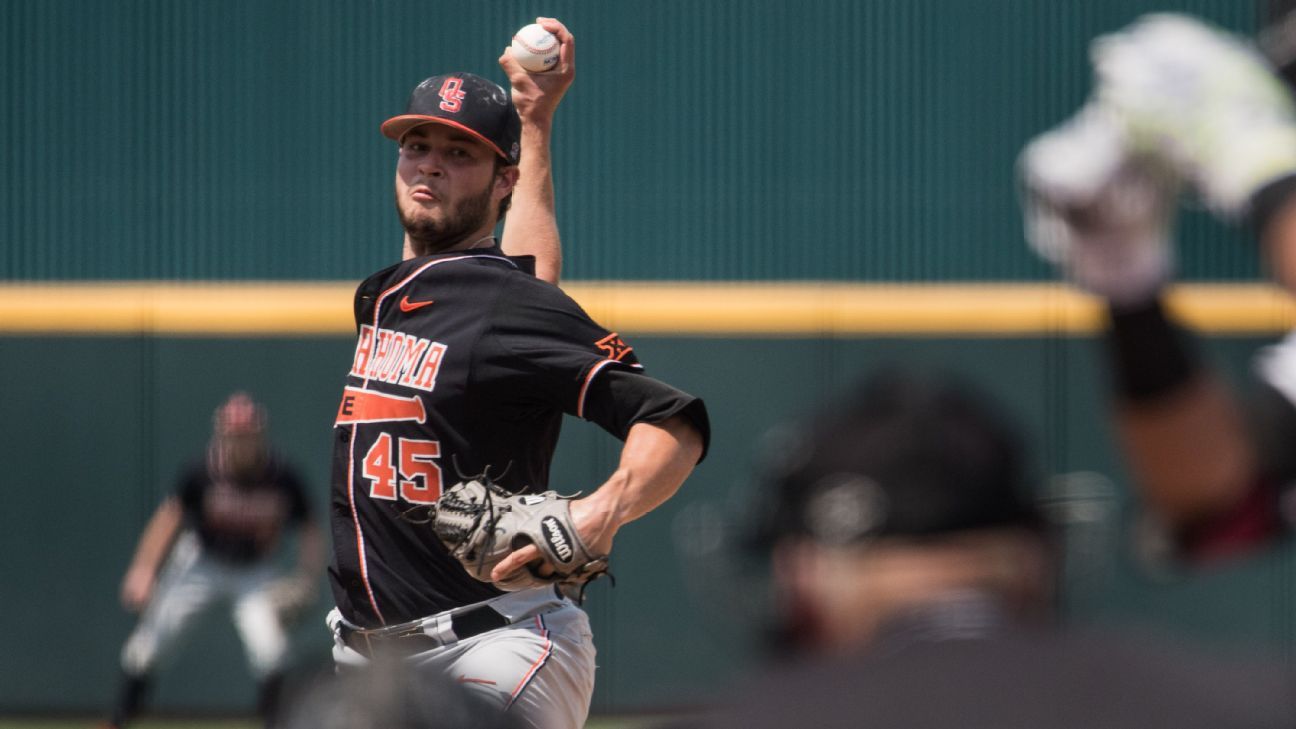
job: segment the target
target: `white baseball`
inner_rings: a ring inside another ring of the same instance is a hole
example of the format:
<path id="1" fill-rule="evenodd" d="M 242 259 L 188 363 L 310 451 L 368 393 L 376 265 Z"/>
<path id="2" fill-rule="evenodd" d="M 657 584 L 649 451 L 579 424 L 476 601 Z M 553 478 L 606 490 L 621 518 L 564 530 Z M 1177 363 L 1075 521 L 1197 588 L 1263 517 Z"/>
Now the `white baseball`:
<path id="1" fill-rule="evenodd" d="M 525 70 L 535 73 L 544 72 L 553 68 L 558 63 L 560 46 L 558 38 L 538 24 L 529 24 L 517 31 L 512 40 L 511 48 L 513 56 Z"/>

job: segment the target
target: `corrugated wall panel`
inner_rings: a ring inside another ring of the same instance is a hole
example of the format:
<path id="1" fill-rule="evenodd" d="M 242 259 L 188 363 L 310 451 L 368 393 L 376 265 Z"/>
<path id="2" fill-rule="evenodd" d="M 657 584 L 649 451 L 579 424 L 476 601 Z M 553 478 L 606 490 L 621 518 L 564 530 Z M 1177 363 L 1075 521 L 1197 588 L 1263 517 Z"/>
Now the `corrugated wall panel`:
<path id="1" fill-rule="evenodd" d="M 4 279 L 224 278 L 357 278 L 394 257 L 400 240 L 388 199 L 394 152 L 375 130 L 379 120 L 401 109 L 408 88 L 432 72 L 459 67 L 503 79 L 494 62 L 513 29 L 542 11 L 563 17 L 578 35 L 580 78 L 561 111 L 556 152 L 561 215 L 573 278 L 698 279 L 1030 279 L 1048 274 L 1023 248 L 1012 180 L 1015 153 L 1030 135 L 1066 117 L 1088 90 L 1087 39 L 1163 4 L 1146 1 L 1031 2 L 1027 0 L 915 0 L 904 2 L 729 0 L 645 3 L 515 2 L 212 2 L 29 0 L 5 3 L 5 84 Z M 1186 272 L 1202 279 L 1251 275 L 1256 264 L 1238 234 L 1192 212 L 1181 226 Z M 1194 0 L 1171 4 L 1243 30 L 1253 24 L 1250 2 Z"/>
<path id="2" fill-rule="evenodd" d="M 105 710 L 114 691 L 118 652 L 134 619 L 117 605 L 118 585 L 144 524 L 186 460 L 200 453 L 208 434 L 210 410 L 234 388 L 246 389 L 268 405 L 275 443 L 304 470 L 316 507 L 326 509 L 330 423 L 337 404 L 338 376 L 354 349 L 350 338 L 0 337 L 0 381 L 25 383 L 6 394 L 6 407 L 23 416 L 0 419 L 0 442 L 5 443 L 5 509 L 0 512 L 0 572 L 6 576 L 10 630 L 0 662 L 0 712 Z M 741 520 L 751 504 L 765 431 L 847 387 L 857 376 L 886 362 L 945 369 L 957 362 L 958 377 L 987 389 L 1023 426 L 1042 477 L 1075 471 L 1125 483 L 1102 400 L 1101 342 L 1085 338 L 679 338 L 631 334 L 636 350 L 657 376 L 706 398 L 715 426 L 710 455 L 673 499 L 616 535 L 617 585 L 595 584 L 588 604 L 599 654 L 594 711 L 661 710 L 712 700 L 758 658 L 760 628 L 749 610 L 761 593 L 729 559 L 699 559 L 685 551 L 689 512 L 716 507 Z M 1068 532 L 1067 604 L 1074 619 L 1124 617 L 1224 647 L 1293 650 L 1293 542 L 1257 559 L 1232 561 L 1173 584 L 1157 583 L 1129 561 L 1133 539 L 1129 491 L 1123 488 L 1097 501 L 1077 529 Z M 254 689 L 229 621 L 213 616 L 181 650 L 178 664 L 160 673 L 154 711 L 249 711 Z M 598 483 L 616 466 L 616 442 L 591 423 L 566 425 L 552 480 L 575 491 Z M 325 587 L 316 608 L 298 630 L 298 676 L 330 666 L 329 639 L 321 618 L 331 602 Z M 1259 339 L 1235 337 L 1208 341 L 1208 355 L 1229 378 L 1243 375 Z"/>

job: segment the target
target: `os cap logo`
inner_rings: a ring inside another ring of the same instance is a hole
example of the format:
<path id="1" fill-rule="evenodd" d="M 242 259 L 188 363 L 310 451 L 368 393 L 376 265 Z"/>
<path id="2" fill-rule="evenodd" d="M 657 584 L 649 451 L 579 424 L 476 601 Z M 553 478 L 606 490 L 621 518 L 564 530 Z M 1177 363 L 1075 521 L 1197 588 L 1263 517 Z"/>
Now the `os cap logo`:
<path id="1" fill-rule="evenodd" d="M 444 81 L 438 93 L 442 100 L 439 106 L 442 110 L 453 113 L 459 112 L 462 107 L 462 100 L 466 97 L 466 93 L 462 89 L 462 79 L 455 77 L 448 77 Z"/>

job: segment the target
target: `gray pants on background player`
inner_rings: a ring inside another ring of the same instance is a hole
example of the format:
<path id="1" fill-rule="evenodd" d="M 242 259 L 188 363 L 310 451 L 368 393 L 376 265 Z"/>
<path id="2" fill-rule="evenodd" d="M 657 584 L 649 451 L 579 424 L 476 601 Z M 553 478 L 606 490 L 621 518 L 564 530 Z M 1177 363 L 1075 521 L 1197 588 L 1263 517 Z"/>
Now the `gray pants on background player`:
<path id="1" fill-rule="evenodd" d="M 205 554 L 194 534 L 186 532 L 179 539 L 160 577 L 155 599 L 150 603 L 122 649 L 122 668 L 129 675 L 145 675 L 173 652 L 196 619 L 217 603 L 231 604 L 233 620 L 243 643 L 251 671 L 256 679 L 261 680 L 283 669 L 289 646 L 286 632 L 269 597 L 269 588 L 279 575 L 272 563 L 259 563 L 247 566 L 229 564 Z"/>

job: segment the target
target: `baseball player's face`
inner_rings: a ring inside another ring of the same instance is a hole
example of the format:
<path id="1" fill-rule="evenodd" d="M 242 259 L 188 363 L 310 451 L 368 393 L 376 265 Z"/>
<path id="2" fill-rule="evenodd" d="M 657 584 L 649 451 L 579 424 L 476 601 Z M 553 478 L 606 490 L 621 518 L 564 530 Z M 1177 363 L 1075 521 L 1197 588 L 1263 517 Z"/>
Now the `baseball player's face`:
<path id="1" fill-rule="evenodd" d="M 495 174 L 495 153 L 486 145 L 464 132 L 445 125 L 430 123 L 411 130 L 401 142 L 395 185 L 396 208 L 416 255 L 454 249 L 457 245 L 470 244 L 493 231 L 498 203 L 512 191 L 512 176 Z"/>
<path id="2" fill-rule="evenodd" d="M 223 434 L 215 437 L 215 445 L 220 455 L 222 468 L 234 475 L 244 475 L 256 470 L 260 465 L 264 456 L 265 446 L 263 439 L 259 433 L 239 433 L 235 434 Z"/>

